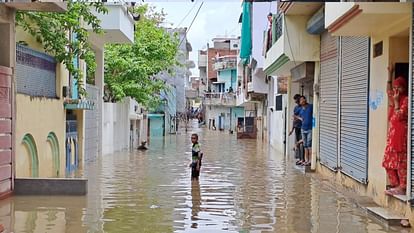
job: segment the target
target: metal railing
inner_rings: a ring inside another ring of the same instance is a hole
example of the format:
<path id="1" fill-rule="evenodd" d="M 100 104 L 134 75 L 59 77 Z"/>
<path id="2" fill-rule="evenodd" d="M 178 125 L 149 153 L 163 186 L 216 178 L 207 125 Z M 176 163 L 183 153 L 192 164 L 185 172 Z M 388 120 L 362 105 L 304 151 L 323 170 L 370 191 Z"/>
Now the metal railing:
<path id="1" fill-rule="evenodd" d="M 274 16 L 272 26 L 272 44 L 276 43 L 277 40 L 282 36 L 283 30 L 283 14 L 281 13 L 279 13 Z"/>
<path id="2" fill-rule="evenodd" d="M 67 135 L 72 134 L 76 134 L 77 136 L 77 121 L 75 120 L 67 120 L 66 123 L 66 133 Z"/>
<path id="3" fill-rule="evenodd" d="M 229 69 L 233 69 L 237 67 L 237 56 L 225 56 L 217 58 L 214 64 L 214 70 Z"/>
<path id="4" fill-rule="evenodd" d="M 237 96 L 236 93 L 205 93 L 204 96 L 205 103 L 209 105 L 235 105 Z"/>

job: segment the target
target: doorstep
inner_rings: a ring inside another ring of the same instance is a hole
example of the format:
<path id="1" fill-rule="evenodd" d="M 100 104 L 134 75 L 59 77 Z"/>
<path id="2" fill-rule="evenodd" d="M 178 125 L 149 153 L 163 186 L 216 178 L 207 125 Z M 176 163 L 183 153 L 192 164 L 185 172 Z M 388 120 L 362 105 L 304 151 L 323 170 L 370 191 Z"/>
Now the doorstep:
<path id="1" fill-rule="evenodd" d="M 402 215 L 397 214 L 393 212 L 388 209 L 380 207 L 367 207 L 367 212 L 377 218 L 381 221 L 385 223 L 390 226 L 399 226 L 401 220 L 408 220 L 407 218 Z"/>

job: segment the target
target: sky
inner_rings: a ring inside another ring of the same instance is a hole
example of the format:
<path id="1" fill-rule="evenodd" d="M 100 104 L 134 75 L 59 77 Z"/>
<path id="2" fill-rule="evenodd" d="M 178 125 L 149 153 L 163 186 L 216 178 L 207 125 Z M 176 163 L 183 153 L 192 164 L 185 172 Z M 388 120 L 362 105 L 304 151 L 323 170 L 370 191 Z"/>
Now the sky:
<path id="1" fill-rule="evenodd" d="M 240 36 L 240 25 L 238 22 L 241 12 L 241 0 L 208 0 L 204 1 L 196 0 L 192 3 L 191 0 L 149 0 L 144 2 L 156 7 L 157 11 L 163 10 L 167 15 L 166 18 L 166 27 L 189 27 L 194 18 L 195 18 L 194 22 L 187 34 L 187 40 L 191 43 L 193 51 L 190 54 L 190 60 L 193 60 L 197 67 L 191 70 L 193 76 L 198 76 L 199 72 L 197 66 L 198 51 L 206 48 L 209 41 L 211 45 L 211 39 L 217 36 Z M 195 16 L 198 10 L 203 1 L 204 2 L 196 18 Z"/>

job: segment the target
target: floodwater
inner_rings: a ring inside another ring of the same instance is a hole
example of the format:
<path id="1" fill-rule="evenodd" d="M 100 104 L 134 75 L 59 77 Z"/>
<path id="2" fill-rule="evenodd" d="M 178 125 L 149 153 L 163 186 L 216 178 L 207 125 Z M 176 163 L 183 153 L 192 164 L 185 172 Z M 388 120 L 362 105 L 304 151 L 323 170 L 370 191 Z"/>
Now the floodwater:
<path id="1" fill-rule="evenodd" d="M 89 180 L 89 194 L 84 197 L 13 197 L 0 202 L 0 220 L 6 227 L 8 232 L 44 233 L 83 232 L 210 232 L 269 232 L 324 233 L 401 232 L 400 229 L 386 228 L 376 220 L 372 219 L 341 195 L 335 192 L 316 178 L 297 169 L 282 155 L 277 154 L 265 145 L 253 140 L 236 140 L 235 136 L 224 132 L 198 130 L 204 155 L 200 182 L 191 182 L 189 165 L 190 159 L 190 134 L 183 134 L 168 136 L 164 139 L 153 139 L 150 143 L 150 150 L 143 152 L 125 152 L 108 155 L 86 165 L 84 173 Z"/>

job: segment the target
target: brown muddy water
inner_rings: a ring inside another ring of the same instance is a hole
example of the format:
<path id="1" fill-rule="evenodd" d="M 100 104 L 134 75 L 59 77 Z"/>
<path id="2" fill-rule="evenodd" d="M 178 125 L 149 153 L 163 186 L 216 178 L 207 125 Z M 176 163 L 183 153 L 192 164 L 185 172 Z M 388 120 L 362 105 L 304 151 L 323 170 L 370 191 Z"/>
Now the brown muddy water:
<path id="1" fill-rule="evenodd" d="M 398 229 L 387 228 L 358 209 L 343 196 L 335 192 L 318 180 L 292 166 L 292 161 L 287 161 L 283 155 L 277 154 L 264 144 L 251 140 L 239 140 L 225 132 L 199 130 L 200 140 L 204 154 L 201 176 L 199 182 L 191 182 L 189 167 L 191 146 L 189 133 L 169 136 L 164 139 L 151 139 L 149 150 L 144 152 L 123 152 L 105 156 L 86 165 L 84 174 L 89 180 L 89 194 L 84 197 L 62 197 L 52 196 L 44 197 L 16 196 L 0 202 L 0 222 L 6 226 L 7 232 L 50 233 L 107 232 L 119 233 L 126 232 L 240 232 L 349 233 L 376 232 L 402 232 Z"/>

